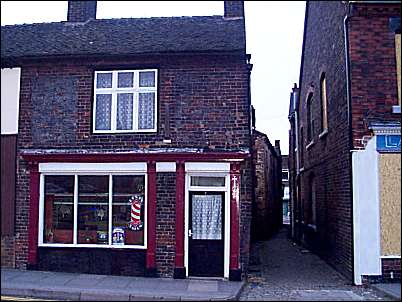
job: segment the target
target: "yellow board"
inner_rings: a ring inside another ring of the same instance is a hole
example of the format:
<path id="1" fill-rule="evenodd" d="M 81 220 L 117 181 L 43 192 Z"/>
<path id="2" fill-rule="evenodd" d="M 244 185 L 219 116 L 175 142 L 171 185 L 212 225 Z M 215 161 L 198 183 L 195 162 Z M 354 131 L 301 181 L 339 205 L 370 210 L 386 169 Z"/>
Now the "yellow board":
<path id="1" fill-rule="evenodd" d="M 380 218 L 381 224 L 381 256 L 400 256 L 401 244 L 401 154 L 381 154 L 379 161 L 380 194 L 381 208 Z"/>

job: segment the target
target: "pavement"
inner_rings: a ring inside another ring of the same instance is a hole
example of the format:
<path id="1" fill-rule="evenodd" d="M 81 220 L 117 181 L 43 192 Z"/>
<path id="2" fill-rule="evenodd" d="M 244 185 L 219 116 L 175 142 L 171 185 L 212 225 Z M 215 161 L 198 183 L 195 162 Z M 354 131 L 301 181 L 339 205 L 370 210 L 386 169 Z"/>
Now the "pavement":
<path id="1" fill-rule="evenodd" d="M 33 271 L 9 269 L 1 269 L 1 289 L 2 301 L 4 296 L 31 297 L 52 300 L 93 300 L 100 301 L 104 300 L 115 301 L 212 301 L 237 300 L 240 293 L 244 285 L 244 281 L 240 282 L 221 280 L 153 278 L 118 276 L 68 273 L 41 271 Z"/>
<path id="2" fill-rule="evenodd" d="M 380 291 L 394 299 L 400 301 L 401 299 L 401 284 L 400 282 L 398 283 L 383 283 L 373 284 L 372 287 L 373 287 L 379 291 Z"/>
<path id="3" fill-rule="evenodd" d="M 292 242 L 288 237 L 288 229 L 284 227 L 268 240 L 255 242 L 251 247 L 248 282 L 245 286 L 239 298 L 240 301 L 364 301 L 400 301 L 400 283 L 390 283 L 385 286 L 378 285 L 362 286 L 355 286 L 347 279 L 335 270 L 319 257 L 307 249 Z M 379 291 L 378 287 L 384 289 Z M 395 293 L 399 293 L 399 297 Z"/>

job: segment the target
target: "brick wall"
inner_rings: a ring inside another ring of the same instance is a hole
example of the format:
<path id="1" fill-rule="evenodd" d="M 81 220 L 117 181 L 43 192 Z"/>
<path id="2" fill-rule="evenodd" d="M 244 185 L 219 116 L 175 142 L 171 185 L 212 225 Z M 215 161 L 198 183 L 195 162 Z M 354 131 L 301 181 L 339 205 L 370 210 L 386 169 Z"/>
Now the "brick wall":
<path id="1" fill-rule="evenodd" d="M 14 268 L 15 266 L 15 237 L 13 236 L 2 236 L 1 239 L 1 267 L 10 268 Z"/>
<path id="2" fill-rule="evenodd" d="M 299 138 L 303 137 L 303 141 L 298 142 L 301 153 L 301 168 L 304 168 L 300 175 L 300 213 L 295 218 L 303 222 L 296 231 L 301 233 L 301 240 L 325 259 L 339 271 L 351 279 L 353 262 L 352 251 L 352 212 L 350 165 L 348 139 L 348 127 L 345 70 L 343 26 L 343 19 L 346 13 L 346 5 L 341 2 L 312 1 L 308 3 L 308 17 L 305 31 L 304 54 L 300 86 L 299 121 L 299 130 L 302 126 L 304 130 L 303 136 L 299 131 Z M 328 108 L 328 134 L 319 138 L 321 126 L 320 76 L 324 72 L 326 76 Z M 309 90 L 313 92 L 312 111 L 313 119 L 315 120 L 313 142 L 307 150 L 306 146 L 310 143 L 307 139 L 307 106 L 306 102 Z M 311 203 L 309 199 L 309 178 L 314 175 L 316 183 L 316 231 L 306 226 L 312 222 L 311 211 Z"/>
<path id="3" fill-rule="evenodd" d="M 396 258 L 392 259 L 393 258 L 389 259 L 381 259 L 382 271 L 382 278 L 387 281 L 394 281 L 401 280 L 401 263 L 400 259 Z"/>
<path id="4" fill-rule="evenodd" d="M 175 254 L 175 228 L 176 214 L 175 210 L 176 200 L 176 173 L 165 173 L 157 173 L 157 184 L 156 227 L 156 266 L 159 276 L 164 277 L 173 277 Z"/>
<path id="5" fill-rule="evenodd" d="M 281 176 L 281 160 L 266 135 L 258 131 L 254 131 L 253 159 L 255 163 L 255 174 L 256 179 L 255 186 L 255 200 L 253 205 L 252 218 L 252 240 L 260 240 L 268 238 L 282 225 L 282 199 Z"/>
<path id="6" fill-rule="evenodd" d="M 129 150 L 142 147 L 187 147 L 218 151 L 223 150 L 233 150 L 249 146 L 249 111 L 247 93 L 247 71 L 244 57 L 240 56 L 183 57 L 172 56 L 166 57 L 134 58 L 130 60 L 83 60 L 31 63 L 22 66 L 19 132 L 18 144 L 20 149 L 32 148 L 39 149 L 102 149 L 102 151 Z M 92 134 L 93 72 L 101 67 L 113 69 L 116 65 L 127 69 L 134 68 L 159 68 L 157 133 L 103 134 Z M 164 144 L 162 139 L 172 139 L 172 144 Z"/>
<path id="7" fill-rule="evenodd" d="M 389 29 L 389 17 L 400 17 L 401 13 L 401 9 L 399 4 L 378 5 L 358 4 L 353 4 L 352 16 L 349 22 L 349 30 L 351 73 L 352 116 L 353 138 L 354 148 L 358 149 L 364 147 L 364 137 L 372 135 L 368 127 L 369 121 L 400 121 L 400 114 L 396 114 L 392 113 L 392 106 L 398 105 L 397 78 L 395 52 L 395 33 Z"/>

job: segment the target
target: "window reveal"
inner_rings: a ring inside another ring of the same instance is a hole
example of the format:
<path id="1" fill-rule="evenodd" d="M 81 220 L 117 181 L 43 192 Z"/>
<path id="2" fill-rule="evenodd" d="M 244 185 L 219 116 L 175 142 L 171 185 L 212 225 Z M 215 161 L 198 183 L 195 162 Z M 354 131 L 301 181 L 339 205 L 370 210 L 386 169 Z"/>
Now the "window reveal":
<path id="1" fill-rule="evenodd" d="M 45 198 L 44 217 L 43 244 L 60 244 L 97 245 L 103 246 L 120 245 L 145 246 L 145 175 L 78 175 L 76 185 L 74 175 L 62 176 L 45 175 Z M 133 219 L 133 200 L 136 201 L 135 219 Z M 76 197 L 74 193 L 75 186 L 78 187 Z M 76 230 L 77 238 L 73 238 L 74 230 Z M 76 204 L 77 213 L 73 212 Z M 133 221 L 136 222 L 133 228 Z"/>
<path id="2" fill-rule="evenodd" d="M 94 118 L 94 133 L 139 132 L 149 132 L 156 131 L 157 75 L 157 70 L 132 70 L 128 71 L 95 71 L 95 78 Z"/>

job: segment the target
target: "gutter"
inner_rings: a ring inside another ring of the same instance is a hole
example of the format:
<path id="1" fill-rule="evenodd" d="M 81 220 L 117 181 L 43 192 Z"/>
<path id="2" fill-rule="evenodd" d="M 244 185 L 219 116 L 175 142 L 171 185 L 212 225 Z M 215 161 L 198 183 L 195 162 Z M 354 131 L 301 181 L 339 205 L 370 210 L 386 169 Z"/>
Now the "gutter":
<path id="1" fill-rule="evenodd" d="M 352 272 L 352 279 L 354 283 L 355 277 L 355 251 L 354 242 L 355 238 L 354 229 L 354 212 L 353 189 L 353 164 L 352 159 L 353 142 L 352 119 L 352 110 L 351 87 L 350 65 L 349 46 L 349 37 L 348 24 L 351 18 L 351 1 L 347 3 L 347 12 L 343 22 L 344 35 L 345 55 L 345 62 L 346 84 L 347 109 L 348 127 L 348 140 L 349 150 L 348 154 L 349 158 L 349 183 L 350 189 L 351 211 L 351 224 L 352 228 L 351 232 L 352 252 L 351 250 Z"/>

